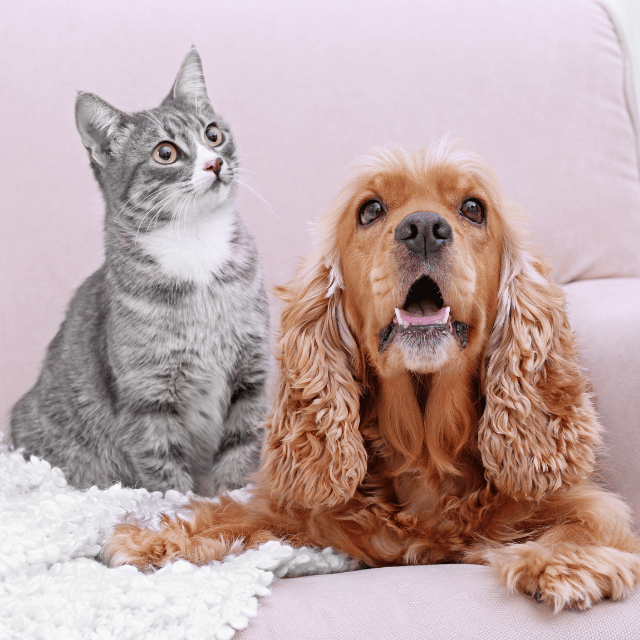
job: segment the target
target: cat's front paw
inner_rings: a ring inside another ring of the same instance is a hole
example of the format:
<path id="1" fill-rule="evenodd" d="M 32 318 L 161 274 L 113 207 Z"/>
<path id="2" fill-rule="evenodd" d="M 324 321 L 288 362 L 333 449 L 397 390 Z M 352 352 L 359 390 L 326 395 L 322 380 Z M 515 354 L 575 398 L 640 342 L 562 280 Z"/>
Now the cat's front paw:
<path id="1" fill-rule="evenodd" d="M 498 570 L 500 576 L 510 589 L 526 593 L 549 605 L 557 612 L 565 608 L 586 609 L 605 597 L 618 600 L 627 596 L 640 579 L 640 558 L 634 554 L 609 547 L 593 546 L 581 546 L 574 543 L 560 543 L 550 548 L 536 542 L 526 542 L 488 551 L 485 557 L 489 563 Z"/>

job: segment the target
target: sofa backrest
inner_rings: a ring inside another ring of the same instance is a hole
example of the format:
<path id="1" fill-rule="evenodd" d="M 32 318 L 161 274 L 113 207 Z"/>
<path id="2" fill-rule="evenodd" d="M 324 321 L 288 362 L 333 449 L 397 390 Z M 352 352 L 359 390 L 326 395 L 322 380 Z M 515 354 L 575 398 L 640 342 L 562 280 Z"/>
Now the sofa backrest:
<path id="1" fill-rule="evenodd" d="M 312 3 L 272 0 L 267 5 L 241 0 L 226 3 L 162 0 L 115 0 L 107 6 L 74 0 L 61 9 L 54 3 L 13 3 L 4 10 L 2 33 L 3 116 L 0 129 L 5 155 L 0 183 L 4 213 L 0 221 L 1 300 L 0 409 L 4 425 L 11 404 L 34 383 L 47 342 L 54 336 L 73 290 L 102 262 L 102 203 L 72 118 L 76 90 L 91 90 L 125 111 L 155 106 L 168 91 L 186 51 L 194 43 L 202 56 L 210 96 L 235 131 L 246 177 L 260 192 L 268 205 L 245 189 L 241 195 L 242 214 L 258 242 L 270 286 L 289 280 L 298 261 L 311 247 L 307 226 L 328 206 L 357 157 L 378 146 L 425 147 L 447 134 L 483 155 L 496 171 L 508 196 L 529 212 L 532 231 L 553 262 L 556 278 L 563 283 L 586 278 L 640 275 L 640 189 L 637 121 L 633 118 L 627 61 L 608 12 L 598 2 L 581 0 L 493 1 L 330 0 Z"/>

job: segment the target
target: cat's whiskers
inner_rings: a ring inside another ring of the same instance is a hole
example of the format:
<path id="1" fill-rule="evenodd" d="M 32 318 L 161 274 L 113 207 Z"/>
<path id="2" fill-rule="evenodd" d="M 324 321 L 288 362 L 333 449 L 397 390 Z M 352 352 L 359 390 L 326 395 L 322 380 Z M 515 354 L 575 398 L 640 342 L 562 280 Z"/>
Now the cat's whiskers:
<path id="1" fill-rule="evenodd" d="M 153 216 L 147 227 L 147 232 L 149 232 L 151 225 L 155 224 L 155 228 L 157 228 L 157 224 L 160 215 L 167 205 L 171 204 L 172 199 L 180 197 L 184 191 L 184 187 L 182 187 L 177 190 L 173 192 L 151 208 L 150 212 L 157 208 L 157 210 Z"/>
<path id="2" fill-rule="evenodd" d="M 230 166 L 234 173 L 233 179 L 239 186 L 244 188 L 250 193 L 264 204 L 283 230 L 284 230 L 284 226 L 277 213 L 272 206 L 261 193 L 257 185 L 251 182 L 249 177 L 245 174 L 250 173 L 255 173 L 240 166 L 240 159 L 236 159 L 230 162 Z M 242 159 L 250 156 L 243 155 Z"/>
<path id="3" fill-rule="evenodd" d="M 185 222 L 187 221 L 189 214 L 190 216 L 189 210 L 190 206 L 193 210 L 196 200 L 196 196 L 195 192 L 191 192 L 191 197 L 188 203 L 187 204 L 185 211 Z"/>
<path id="4" fill-rule="evenodd" d="M 144 222 L 149 215 L 155 211 L 155 212 L 151 220 L 147 226 L 146 232 L 148 233 L 155 220 L 157 225 L 157 221 L 163 209 L 169 204 L 170 204 L 172 199 L 181 195 L 189 189 L 186 186 L 176 187 L 176 185 L 170 185 L 170 188 L 174 190 L 151 207 L 149 209 L 145 214 L 138 226 L 135 242 L 137 243 L 138 236 L 141 228 Z"/>
<path id="5" fill-rule="evenodd" d="M 135 204 L 140 205 L 150 198 L 161 193 L 171 189 L 175 188 L 175 185 L 171 184 L 154 190 L 137 203 Z M 134 198 L 136 194 L 134 194 L 124 203 L 122 207 L 119 211 L 115 219 L 116 223 L 123 212 L 129 203 Z"/>
<path id="6" fill-rule="evenodd" d="M 176 229 L 178 237 L 179 243 L 181 239 L 180 223 L 184 212 L 185 216 L 186 221 L 187 207 L 187 203 L 194 194 L 190 191 L 185 194 L 180 203 L 172 215 L 171 222 L 170 224 Z"/>
<path id="7" fill-rule="evenodd" d="M 196 201 L 197 196 L 196 196 L 195 192 L 192 192 L 190 197 L 187 203 L 185 209 L 184 216 L 185 226 L 188 222 L 191 215 L 192 216 L 195 210 L 194 206 Z"/>
<path id="8" fill-rule="evenodd" d="M 149 233 L 151 226 L 154 225 L 154 221 L 155 223 L 155 228 L 157 228 L 157 222 L 159 218 L 161 212 L 164 207 L 164 204 L 154 215 L 151 219 L 146 229 L 146 233 Z M 136 234 L 136 243 L 137 241 L 137 235 L 139 234 Z M 139 233 L 139 228 L 138 231 Z"/>
<path id="9" fill-rule="evenodd" d="M 165 197 L 161 200 L 152 205 L 145 213 L 143 217 L 138 226 L 136 234 L 136 241 L 141 228 L 144 222 L 149 215 L 158 207 L 160 207 L 159 213 L 162 207 L 161 206 L 164 202 L 170 199 L 174 194 L 175 185 L 169 185 L 168 187 L 161 189 L 165 192 L 170 191 L 169 195 Z M 147 232 L 149 231 L 150 225 L 154 222 L 155 214 L 147 227 Z M 152 193 L 149 197 L 152 195 L 157 195 L 162 190 L 159 189 Z"/>
<path id="10" fill-rule="evenodd" d="M 253 185 L 246 176 L 240 174 L 239 170 L 236 168 L 235 182 L 241 187 L 245 189 L 265 205 L 275 220 L 279 223 L 280 227 L 284 230 L 284 225 L 273 207 L 259 191 L 257 186 Z"/>
<path id="11" fill-rule="evenodd" d="M 250 170 L 245 167 L 244 162 L 246 158 L 255 157 L 257 156 L 244 156 L 234 160 L 230 163 L 234 170 L 240 171 L 243 175 L 245 174 L 260 175 L 258 172 Z"/>

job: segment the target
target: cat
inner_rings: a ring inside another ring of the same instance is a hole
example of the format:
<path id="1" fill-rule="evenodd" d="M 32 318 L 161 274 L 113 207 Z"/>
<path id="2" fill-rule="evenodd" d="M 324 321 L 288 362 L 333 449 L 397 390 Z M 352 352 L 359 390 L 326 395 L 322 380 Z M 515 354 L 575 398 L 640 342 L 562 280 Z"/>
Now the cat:
<path id="1" fill-rule="evenodd" d="M 63 469 L 69 482 L 77 487 L 104 486 L 117 482 L 154 491 L 174 490 L 209 495 L 241 486 L 259 463 L 263 434 L 262 420 L 266 410 L 269 361 L 269 312 L 262 271 L 254 241 L 236 213 L 237 169 L 236 148 L 231 130 L 214 110 L 207 94 L 200 56 L 194 48 L 187 54 L 171 91 L 159 107 L 131 115 L 118 110 L 94 94 L 79 92 L 76 102 L 76 123 L 106 203 L 104 265 L 82 284 L 71 301 L 60 329 L 49 346 L 37 384 L 12 408 L 11 440 L 26 455 L 36 455 Z"/>

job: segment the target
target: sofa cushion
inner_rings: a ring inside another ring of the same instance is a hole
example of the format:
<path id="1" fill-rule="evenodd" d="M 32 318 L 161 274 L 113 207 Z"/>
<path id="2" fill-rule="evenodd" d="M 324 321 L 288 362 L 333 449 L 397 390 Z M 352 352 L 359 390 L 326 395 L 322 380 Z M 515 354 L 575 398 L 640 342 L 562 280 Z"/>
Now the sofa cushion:
<path id="1" fill-rule="evenodd" d="M 251 620 L 247 629 L 237 633 L 236 640 L 333 640 L 339 638 L 354 640 L 505 640 L 513 638 L 555 640 L 637 640 L 640 627 L 640 591 L 636 590 L 627 600 L 620 602 L 603 601 L 588 611 L 564 611 L 556 616 L 549 607 L 521 594 L 512 594 L 498 581 L 490 567 L 471 565 L 434 565 L 373 569 L 348 573 L 283 579 L 272 585 L 272 596 L 261 599 L 258 616 Z"/>

